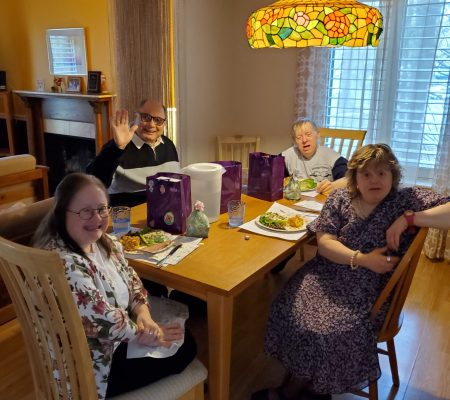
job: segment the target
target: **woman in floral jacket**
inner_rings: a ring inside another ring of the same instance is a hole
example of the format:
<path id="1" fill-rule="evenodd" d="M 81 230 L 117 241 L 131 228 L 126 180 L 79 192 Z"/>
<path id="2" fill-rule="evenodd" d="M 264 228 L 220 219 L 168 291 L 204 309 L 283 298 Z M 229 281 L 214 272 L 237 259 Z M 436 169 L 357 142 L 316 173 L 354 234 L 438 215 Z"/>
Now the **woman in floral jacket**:
<path id="1" fill-rule="evenodd" d="M 95 177 L 79 173 L 67 175 L 56 189 L 54 206 L 42 222 L 34 237 L 35 246 L 58 252 L 64 264 L 66 275 L 79 311 L 91 353 L 99 400 L 144 386 L 168 375 L 181 372 L 195 357 L 196 347 L 191 335 L 177 324 L 160 326 L 152 320 L 148 305 L 147 293 L 135 271 L 129 266 L 124 256 L 120 242 L 105 233 L 108 223 L 109 209 L 107 193 L 102 183 Z M 133 339 L 144 345 L 169 347 L 173 341 L 180 340 L 185 334 L 184 343 L 172 357 L 157 359 L 148 357 L 131 359 L 126 358 L 127 342 Z"/>

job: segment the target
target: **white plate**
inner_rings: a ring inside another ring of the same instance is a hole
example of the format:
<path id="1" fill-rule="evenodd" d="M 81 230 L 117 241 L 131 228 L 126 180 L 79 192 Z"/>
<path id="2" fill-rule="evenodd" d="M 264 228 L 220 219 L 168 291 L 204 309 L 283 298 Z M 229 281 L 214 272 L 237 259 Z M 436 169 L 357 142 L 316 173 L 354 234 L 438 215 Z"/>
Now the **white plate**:
<path id="1" fill-rule="evenodd" d="M 152 247 L 150 246 L 141 246 L 136 249 L 137 250 L 131 251 L 124 250 L 124 253 L 129 254 L 143 254 L 147 253 L 152 254 L 157 254 L 167 250 L 169 248 L 173 245 L 173 241 L 171 240 L 169 240 L 167 246 L 166 246 L 161 249 L 155 251 L 145 250 L 140 250 L 143 248 L 148 247 Z"/>
<path id="2" fill-rule="evenodd" d="M 168 245 L 156 251 L 140 250 L 139 249 L 147 247 L 152 247 L 150 246 L 141 246 L 136 249 L 137 250 L 129 251 L 124 249 L 124 253 L 126 254 L 133 255 L 141 255 L 146 253 L 157 254 L 167 250 L 167 249 L 173 245 L 173 236 L 169 234 L 165 233 L 165 234 L 168 239 Z M 142 228 L 132 227 L 131 226 L 130 230 L 133 234 L 142 230 Z M 114 232 L 111 234 L 116 237 L 118 239 L 126 233 L 118 234 L 114 234 Z"/>
<path id="3" fill-rule="evenodd" d="M 316 192 L 316 189 L 309 189 L 311 190 L 301 191 L 301 194 L 308 195 L 308 194 Z"/>
<path id="4" fill-rule="evenodd" d="M 255 224 L 259 227 L 272 231 L 284 233 L 296 233 L 307 230 L 306 229 L 306 225 L 310 222 L 310 220 L 304 217 L 302 217 L 305 221 L 304 225 L 300 228 L 288 227 L 288 229 L 282 229 L 269 227 L 259 222 L 259 217 L 255 220 Z"/>

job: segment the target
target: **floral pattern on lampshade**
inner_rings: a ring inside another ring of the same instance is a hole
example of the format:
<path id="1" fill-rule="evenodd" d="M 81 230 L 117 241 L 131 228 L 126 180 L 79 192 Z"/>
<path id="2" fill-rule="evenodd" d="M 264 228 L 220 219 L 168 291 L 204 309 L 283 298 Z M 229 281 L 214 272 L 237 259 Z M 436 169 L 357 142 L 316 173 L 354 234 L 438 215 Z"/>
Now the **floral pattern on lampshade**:
<path id="1" fill-rule="evenodd" d="M 262 8 L 252 13 L 248 19 L 246 31 L 249 44 L 253 48 L 273 47 L 277 48 L 318 46 L 348 46 L 352 47 L 377 46 L 382 30 L 382 15 L 376 8 L 351 0 L 330 1 L 318 0 L 280 0 L 267 7 Z"/>

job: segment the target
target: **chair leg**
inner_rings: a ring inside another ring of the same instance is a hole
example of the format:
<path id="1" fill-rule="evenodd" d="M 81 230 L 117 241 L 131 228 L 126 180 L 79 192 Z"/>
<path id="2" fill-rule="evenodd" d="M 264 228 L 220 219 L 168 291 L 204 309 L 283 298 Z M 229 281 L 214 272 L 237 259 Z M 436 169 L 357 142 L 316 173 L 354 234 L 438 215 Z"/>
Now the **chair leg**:
<path id="1" fill-rule="evenodd" d="M 300 260 L 302 263 L 305 259 L 304 249 L 304 245 L 302 244 L 299 249 L 300 256 Z"/>
<path id="2" fill-rule="evenodd" d="M 378 391 L 377 380 L 370 382 L 369 387 L 369 400 L 378 400 Z"/>
<path id="3" fill-rule="evenodd" d="M 394 340 L 392 339 L 387 341 L 387 345 L 389 361 L 390 365 L 393 383 L 394 387 L 399 387 L 400 383 L 399 381 L 398 368 L 396 354 Z"/>

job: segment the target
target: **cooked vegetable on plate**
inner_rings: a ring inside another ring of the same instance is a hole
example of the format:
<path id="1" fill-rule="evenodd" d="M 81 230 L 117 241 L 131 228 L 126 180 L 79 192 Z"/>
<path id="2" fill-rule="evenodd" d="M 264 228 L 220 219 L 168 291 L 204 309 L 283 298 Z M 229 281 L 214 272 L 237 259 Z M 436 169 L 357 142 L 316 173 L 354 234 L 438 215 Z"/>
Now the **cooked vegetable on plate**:
<path id="1" fill-rule="evenodd" d="M 141 240 L 139 236 L 131 236 L 127 234 L 128 235 L 124 235 L 119 239 L 122 244 L 125 251 L 133 251 L 137 249 L 140 245 Z"/>
<path id="2" fill-rule="evenodd" d="M 284 215 L 274 212 L 266 212 L 259 217 L 259 223 L 269 228 L 280 230 L 295 230 L 300 229 L 304 226 L 305 222 L 303 218 L 300 215 L 296 214 L 289 216 Z"/>
<path id="3" fill-rule="evenodd" d="M 160 250 L 170 245 L 171 241 L 167 233 L 161 230 L 153 230 L 150 228 L 145 228 L 135 232 L 131 231 L 124 235 L 119 239 L 123 246 L 125 251 L 134 251 L 139 250 L 151 252 L 155 252 Z"/>
<path id="4" fill-rule="evenodd" d="M 161 230 L 151 230 L 150 228 L 146 228 L 138 232 L 142 242 L 146 245 L 152 245 L 158 243 L 162 243 L 166 241 L 167 240 L 167 236 L 165 232 Z"/>

